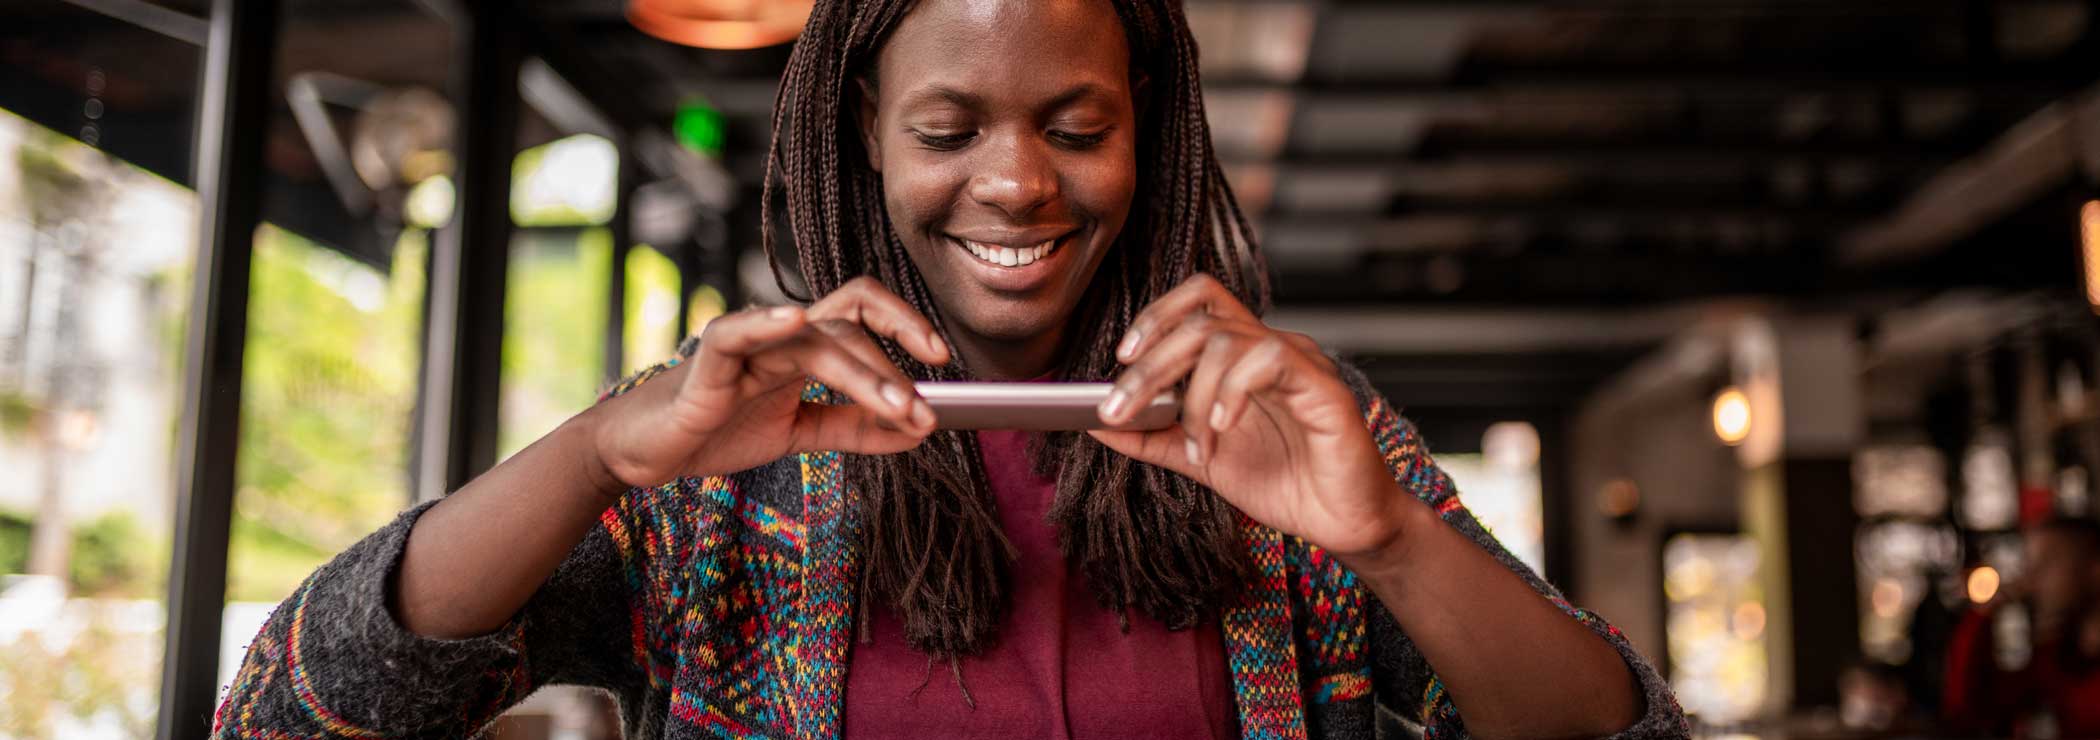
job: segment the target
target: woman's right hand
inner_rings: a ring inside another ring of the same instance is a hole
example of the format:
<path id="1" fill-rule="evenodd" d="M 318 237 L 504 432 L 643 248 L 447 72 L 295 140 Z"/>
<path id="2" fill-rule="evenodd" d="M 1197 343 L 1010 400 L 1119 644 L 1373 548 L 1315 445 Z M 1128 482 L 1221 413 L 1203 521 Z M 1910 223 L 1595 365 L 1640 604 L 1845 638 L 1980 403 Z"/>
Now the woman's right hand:
<path id="1" fill-rule="evenodd" d="M 935 414 L 914 389 L 913 381 L 894 366 L 870 337 L 870 332 L 890 338 L 918 360 L 937 366 L 950 360 L 950 351 L 924 316 L 870 277 L 851 281 L 807 308 L 788 306 L 749 310 L 716 318 L 707 325 L 692 356 L 632 390 L 590 409 L 597 458 L 621 486 L 656 486 L 677 477 L 727 474 L 754 467 L 791 453 L 825 450 L 872 454 L 894 453 L 915 447 L 934 429 Z M 855 401 L 844 405 L 805 404 L 800 398 L 810 377 Z"/>

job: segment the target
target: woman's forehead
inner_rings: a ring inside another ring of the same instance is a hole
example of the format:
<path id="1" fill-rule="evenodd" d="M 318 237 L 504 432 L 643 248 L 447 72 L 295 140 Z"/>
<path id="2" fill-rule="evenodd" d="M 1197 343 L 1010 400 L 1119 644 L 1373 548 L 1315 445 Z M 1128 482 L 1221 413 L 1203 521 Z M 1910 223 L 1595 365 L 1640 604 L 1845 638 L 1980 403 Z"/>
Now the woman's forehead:
<path id="1" fill-rule="evenodd" d="M 884 86 L 909 80 L 936 81 L 949 88 L 999 88 L 1043 82 L 1062 90 L 1084 82 L 1114 82 L 1127 78 L 1128 52 L 1121 24 L 1109 0 L 919 0 L 886 41 L 878 61 Z"/>

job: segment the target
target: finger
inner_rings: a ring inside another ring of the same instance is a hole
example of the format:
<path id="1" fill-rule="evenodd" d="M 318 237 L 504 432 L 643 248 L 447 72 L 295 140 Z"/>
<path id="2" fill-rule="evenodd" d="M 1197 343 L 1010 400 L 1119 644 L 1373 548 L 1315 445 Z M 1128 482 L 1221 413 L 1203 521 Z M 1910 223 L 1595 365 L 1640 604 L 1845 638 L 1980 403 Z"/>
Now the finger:
<path id="1" fill-rule="evenodd" d="M 1235 427 L 1255 396 L 1284 384 L 1290 369 L 1289 362 L 1295 353 L 1287 341 L 1270 338 L 1245 351 L 1219 381 L 1216 391 L 1216 428 L 1222 430 Z"/>
<path id="2" fill-rule="evenodd" d="M 1146 432 L 1119 430 L 1087 430 L 1088 434 L 1111 449 L 1140 462 L 1157 466 L 1186 476 L 1205 486 L 1211 485 L 1202 466 L 1190 464 L 1186 452 L 1187 437 L 1179 426 L 1166 429 Z"/>
<path id="3" fill-rule="evenodd" d="M 1335 369 L 1334 363 L 1317 341 L 1308 335 L 1296 332 L 1280 331 L 1277 335 L 1290 342 L 1293 346 L 1325 368 L 1331 371 Z"/>
<path id="4" fill-rule="evenodd" d="M 1148 305 L 1133 321 L 1117 349 L 1117 358 L 1126 363 L 1134 361 L 1176 325 L 1192 314 L 1205 314 L 1222 319 L 1258 323 L 1258 318 L 1216 279 L 1206 274 L 1198 273 Z"/>
<path id="5" fill-rule="evenodd" d="M 1209 337 L 1220 332 L 1253 332 L 1252 326 L 1222 321 L 1201 314 L 1188 317 L 1146 351 L 1140 358 L 1117 375 L 1114 389 L 1100 407 L 1100 416 L 1104 421 L 1115 424 L 1127 421 L 1139 406 L 1182 381 L 1193 367 Z"/>
<path id="6" fill-rule="evenodd" d="M 744 373 L 746 362 L 752 354 L 763 348 L 792 336 L 804 327 L 807 318 L 803 310 L 793 306 L 782 306 L 764 310 L 747 310 L 716 318 L 708 323 L 703 332 L 693 365 L 691 381 L 714 387 L 731 386 Z"/>
<path id="7" fill-rule="evenodd" d="M 842 320 L 824 320 L 812 322 L 812 327 L 826 334 L 842 348 L 866 365 L 885 377 L 882 394 L 895 395 L 888 389 L 892 387 L 902 389 L 915 422 L 931 423 L 936 418 L 929 404 L 917 395 L 913 380 L 896 367 L 889 355 L 884 352 L 861 326 Z"/>
<path id="8" fill-rule="evenodd" d="M 908 384 L 901 384 L 858 358 L 834 338 L 819 331 L 806 331 L 774 350 L 761 353 L 751 361 L 754 367 L 764 367 L 767 372 L 794 372 L 812 377 L 884 418 L 899 429 L 916 430 L 932 428 L 933 416 L 929 408 L 923 415 L 914 413 L 915 399 Z"/>
<path id="9" fill-rule="evenodd" d="M 951 357 L 946 343 L 925 316 L 873 278 L 863 276 L 850 281 L 811 306 L 810 312 L 813 319 L 837 319 L 857 324 L 874 333 L 894 340 L 915 358 L 932 365 L 944 365 Z"/>
<path id="10" fill-rule="evenodd" d="M 921 443 L 932 430 L 930 426 L 922 429 L 900 429 L 888 424 L 885 417 L 859 405 L 829 405 L 806 403 L 799 415 L 791 432 L 790 453 L 833 451 L 862 454 L 890 454 L 912 449 Z"/>
<path id="11" fill-rule="evenodd" d="M 1220 409 L 1215 403 L 1220 382 L 1250 341 L 1231 333 L 1215 333 L 1206 340 L 1201 354 L 1190 375 L 1184 391 L 1184 404 L 1181 424 L 1191 443 L 1186 451 L 1191 463 L 1201 465 L 1215 453 L 1217 432 L 1225 428 L 1217 416 Z"/>

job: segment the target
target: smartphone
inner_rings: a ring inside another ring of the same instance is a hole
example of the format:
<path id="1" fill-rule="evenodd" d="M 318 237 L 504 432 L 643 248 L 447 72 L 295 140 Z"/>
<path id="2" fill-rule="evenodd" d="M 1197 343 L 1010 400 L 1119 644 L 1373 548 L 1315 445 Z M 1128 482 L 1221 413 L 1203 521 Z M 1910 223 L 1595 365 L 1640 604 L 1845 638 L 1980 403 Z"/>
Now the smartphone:
<path id="1" fill-rule="evenodd" d="M 1043 431 L 1113 429 L 1149 431 L 1177 425 L 1180 414 L 1180 398 L 1173 390 L 1160 395 L 1143 405 L 1129 422 L 1112 426 L 1101 421 L 1098 410 L 1113 388 L 1111 383 L 980 382 L 916 382 L 915 387 L 936 413 L 938 429 L 998 429 Z"/>

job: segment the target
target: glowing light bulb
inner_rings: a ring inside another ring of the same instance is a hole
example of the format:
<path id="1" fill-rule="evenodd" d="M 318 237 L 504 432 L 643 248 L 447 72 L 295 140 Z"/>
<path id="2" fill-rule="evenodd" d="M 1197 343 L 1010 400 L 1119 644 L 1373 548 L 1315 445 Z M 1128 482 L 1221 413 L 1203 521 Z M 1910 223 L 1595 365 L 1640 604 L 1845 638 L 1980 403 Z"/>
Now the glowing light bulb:
<path id="1" fill-rule="evenodd" d="M 2000 585 L 2000 576 L 1994 567 L 1982 566 L 1971 571 L 1966 583 L 1967 595 L 1972 602 L 1979 605 L 1989 602 L 1996 594 Z"/>
<path id="2" fill-rule="evenodd" d="M 1732 446 L 1741 444 L 1748 438 L 1751 422 L 1751 412 L 1748 398 L 1740 389 L 1729 387 L 1716 396 L 1713 405 L 1713 416 L 1714 430 L 1721 441 Z"/>

